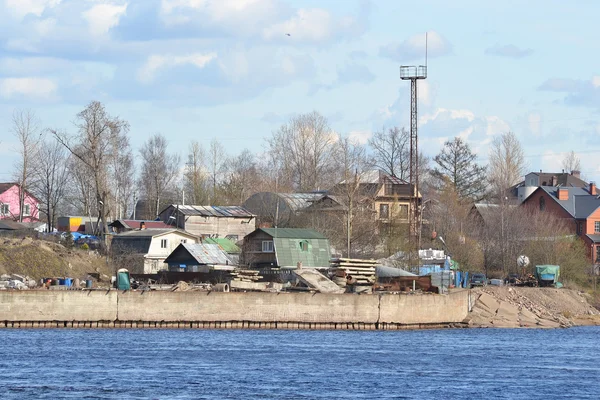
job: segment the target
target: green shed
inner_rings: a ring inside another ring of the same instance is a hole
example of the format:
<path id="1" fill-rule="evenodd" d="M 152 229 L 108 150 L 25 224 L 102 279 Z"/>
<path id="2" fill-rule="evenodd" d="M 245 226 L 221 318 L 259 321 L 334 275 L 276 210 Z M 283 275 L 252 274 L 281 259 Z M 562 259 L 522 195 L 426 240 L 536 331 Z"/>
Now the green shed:
<path id="1" fill-rule="evenodd" d="M 300 261 L 303 267 L 318 268 L 329 268 L 330 254 L 330 248 L 328 239 L 317 231 L 310 229 L 284 228 L 259 228 L 244 238 L 243 263 L 253 267 L 275 267 L 289 269 L 296 268 Z"/>

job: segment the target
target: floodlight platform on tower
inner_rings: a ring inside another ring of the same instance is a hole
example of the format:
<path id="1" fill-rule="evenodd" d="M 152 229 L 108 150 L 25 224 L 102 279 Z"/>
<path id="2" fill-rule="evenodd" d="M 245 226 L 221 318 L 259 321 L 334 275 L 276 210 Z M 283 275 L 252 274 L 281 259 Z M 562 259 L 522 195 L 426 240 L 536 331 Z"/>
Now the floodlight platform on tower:
<path id="1" fill-rule="evenodd" d="M 400 77 L 402 80 L 425 79 L 427 78 L 427 66 L 419 65 L 421 66 L 400 66 Z"/>

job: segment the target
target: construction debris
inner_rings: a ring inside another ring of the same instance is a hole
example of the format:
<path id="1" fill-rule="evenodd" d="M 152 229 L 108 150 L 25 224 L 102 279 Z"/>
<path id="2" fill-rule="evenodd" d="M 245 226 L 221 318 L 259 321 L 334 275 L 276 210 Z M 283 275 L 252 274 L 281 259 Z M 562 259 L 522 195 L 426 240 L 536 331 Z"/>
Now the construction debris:
<path id="1" fill-rule="evenodd" d="M 260 275 L 258 270 L 241 269 L 237 269 L 230 273 L 231 278 L 236 281 L 243 282 L 256 282 L 262 279 L 264 277 Z"/>
<path id="2" fill-rule="evenodd" d="M 311 289 L 317 291 L 321 293 L 342 293 L 345 291 L 342 288 L 318 271 L 314 269 L 310 268 L 300 268 L 293 271 L 294 275 L 303 283 Z"/>
<path id="3" fill-rule="evenodd" d="M 334 282 L 340 286 L 340 280 L 345 279 L 345 286 L 347 292 L 361 293 L 362 292 L 368 293 L 372 292 L 372 287 L 376 280 L 376 272 L 377 260 L 372 260 L 341 258 L 331 259 L 330 269 Z"/>

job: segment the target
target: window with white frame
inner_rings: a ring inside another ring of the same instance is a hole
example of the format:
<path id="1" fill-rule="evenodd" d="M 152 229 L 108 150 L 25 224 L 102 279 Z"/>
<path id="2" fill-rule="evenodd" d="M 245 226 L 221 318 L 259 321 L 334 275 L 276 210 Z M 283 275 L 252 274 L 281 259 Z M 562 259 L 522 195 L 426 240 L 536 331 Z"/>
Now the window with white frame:
<path id="1" fill-rule="evenodd" d="M 272 241 L 262 241 L 262 252 L 269 253 L 275 252 L 274 251 L 274 242 Z"/>
<path id="2" fill-rule="evenodd" d="M 24 210 L 23 214 L 24 216 L 28 216 L 31 215 L 30 210 L 31 212 L 31 208 L 30 204 L 24 204 Z"/>
<path id="3" fill-rule="evenodd" d="M 0 214 L 3 215 L 9 215 L 10 213 L 10 205 L 8 204 L 3 203 L 1 204 L 0 205 Z"/>
<path id="4" fill-rule="evenodd" d="M 161 247 L 162 249 L 166 249 L 168 245 L 168 239 L 161 239 Z"/>
<path id="5" fill-rule="evenodd" d="M 600 221 L 595 221 L 594 226 L 595 224 L 595 231 L 596 233 L 600 233 Z"/>

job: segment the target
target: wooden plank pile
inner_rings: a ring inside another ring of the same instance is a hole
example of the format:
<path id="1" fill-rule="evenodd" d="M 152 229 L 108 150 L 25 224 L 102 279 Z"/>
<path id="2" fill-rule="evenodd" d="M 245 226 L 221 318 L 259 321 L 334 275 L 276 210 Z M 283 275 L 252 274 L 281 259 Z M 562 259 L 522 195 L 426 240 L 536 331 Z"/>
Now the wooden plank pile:
<path id="1" fill-rule="evenodd" d="M 336 258 L 331 260 L 330 265 L 330 270 L 333 276 L 333 281 L 342 287 L 349 285 L 353 288 L 355 292 L 366 292 L 371 288 L 376 281 L 376 268 L 377 262 L 374 260 L 356 259 L 344 258 Z"/>
<path id="2" fill-rule="evenodd" d="M 259 270 L 237 269 L 230 273 L 231 279 L 232 281 L 245 282 L 256 282 L 263 278 L 263 276 L 259 275 Z"/>

